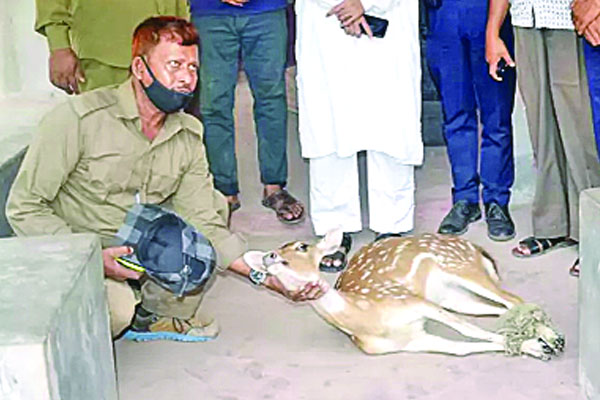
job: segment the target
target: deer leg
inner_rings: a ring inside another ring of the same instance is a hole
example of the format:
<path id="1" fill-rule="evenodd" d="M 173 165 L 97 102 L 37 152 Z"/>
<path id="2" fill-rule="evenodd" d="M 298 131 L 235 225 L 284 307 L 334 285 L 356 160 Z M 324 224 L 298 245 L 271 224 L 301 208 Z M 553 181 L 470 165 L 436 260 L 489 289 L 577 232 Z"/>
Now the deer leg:
<path id="1" fill-rule="evenodd" d="M 456 276 L 453 283 L 475 294 L 484 298 L 503 305 L 507 308 L 502 313 L 518 304 L 522 304 L 523 300 L 517 296 L 505 291 L 497 286 L 494 282 L 489 279 L 484 279 L 479 282 L 476 282 L 462 278 Z"/>
<path id="2" fill-rule="evenodd" d="M 427 318 L 446 325 L 467 337 L 486 341 L 501 344 L 504 349 L 504 336 L 488 331 L 466 321 L 464 319 L 457 316 L 430 303 L 423 303 L 423 315 Z"/>
<path id="3" fill-rule="evenodd" d="M 475 353 L 492 352 L 504 352 L 504 345 L 500 343 L 488 342 L 476 342 L 456 341 L 447 339 L 424 332 L 421 336 L 416 337 L 400 350 L 410 352 L 427 352 L 442 353 L 462 356 Z"/>
<path id="4" fill-rule="evenodd" d="M 497 303 L 489 302 L 487 299 L 477 295 L 472 292 L 460 287 L 456 287 L 451 289 L 447 287 L 446 291 L 448 291 L 447 295 L 439 299 L 439 300 L 435 303 L 446 309 L 463 314 L 484 316 L 482 315 L 500 315 L 507 311 L 506 307 Z"/>

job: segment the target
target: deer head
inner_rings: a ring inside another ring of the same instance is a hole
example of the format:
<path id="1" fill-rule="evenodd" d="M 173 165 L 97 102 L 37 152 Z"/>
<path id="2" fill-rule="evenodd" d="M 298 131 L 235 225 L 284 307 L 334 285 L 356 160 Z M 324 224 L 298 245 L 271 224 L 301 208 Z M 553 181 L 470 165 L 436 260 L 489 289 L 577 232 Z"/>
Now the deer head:
<path id="1" fill-rule="evenodd" d="M 245 262 L 252 268 L 276 276 L 287 289 L 291 291 L 297 290 L 307 283 L 319 280 L 320 274 L 318 265 L 323 256 L 331 254 L 337 250 L 342 240 L 342 230 L 335 230 L 326 234 L 320 241 L 313 245 L 298 241 L 290 242 L 285 244 L 278 249 L 270 252 L 252 251 L 245 253 L 243 257 Z M 293 268 L 289 267 L 293 264 Z"/>

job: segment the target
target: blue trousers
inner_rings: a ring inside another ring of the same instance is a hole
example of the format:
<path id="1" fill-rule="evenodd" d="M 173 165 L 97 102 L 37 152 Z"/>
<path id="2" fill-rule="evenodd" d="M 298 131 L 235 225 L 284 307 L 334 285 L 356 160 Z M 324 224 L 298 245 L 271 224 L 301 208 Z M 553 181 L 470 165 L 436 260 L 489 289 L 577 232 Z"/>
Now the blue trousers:
<path id="1" fill-rule="evenodd" d="M 592 110 L 594 131 L 597 152 L 600 156 L 600 46 L 596 47 L 592 46 L 587 40 L 584 40 L 584 52 L 588 81 L 590 100 Z"/>
<path id="2" fill-rule="evenodd" d="M 240 53 L 254 99 L 254 118 L 256 126 L 259 167 L 262 183 L 285 186 L 287 179 L 287 111 L 285 77 L 287 30 L 285 8 L 276 11 L 238 16 L 202 16 L 192 19 L 200 35 L 200 110 L 204 127 L 204 140 L 211 173 L 213 174 L 215 187 L 225 195 L 236 195 L 239 191 L 237 164 L 235 153 L 235 133 L 233 113 L 235 89 L 238 75 L 238 66 Z"/>
<path id="3" fill-rule="evenodd" d="M 513 143 L 511 118 L 514 105 L 516 77 L 514 69 L 508 68 L 501 83 L 489 77 L 488 65 L 485 59 L 485 31 L 488 10 L 487 1 L 444 0 L 440 8 L 429 10 L 429 32 L 426 44 L 427 60 L 433 80 L 440 94 L 443 112 L 443 127 L 453 179 L 453 202 L 464 200 L 475 204 L 479 203 L 479 188 L 481 183 L 483 203 L 496 202 L 501 205 L 508 204 L 514 177 Z M 514 42 L 509 17 L 500 32 L 511 54 L 514 54 Z M 479 135 L 479 119 L 482 125 L 481 142 Z"/>

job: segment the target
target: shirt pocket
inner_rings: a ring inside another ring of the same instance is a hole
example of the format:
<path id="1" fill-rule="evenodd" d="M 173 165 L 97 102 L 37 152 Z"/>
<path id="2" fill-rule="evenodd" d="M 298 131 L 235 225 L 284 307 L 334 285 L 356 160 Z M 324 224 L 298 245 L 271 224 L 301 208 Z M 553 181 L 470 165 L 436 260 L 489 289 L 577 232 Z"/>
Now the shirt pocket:
<path id="1" fill-rule="evenodd" d="M 162 173 L 153 172 L 148 183 L 147 192 L 148 199 L 152 202 L 160 203 L 166 200 L 176 192 L 179 186 L 181 178 L 178 173 L 170 173 L 160 172 Z"/>
<path id="2" fill-rule="evenodd" d="M 131 157 L 117 152 L 106 151 L 97 153 L 89 156 L 85 165 L 86 173 L 91 191 L 95 196 L 104 201 L 108 199 L 111 195 L 120 194 L 125 191 L 131 178 L 133 167 L 132 169 Z"/>

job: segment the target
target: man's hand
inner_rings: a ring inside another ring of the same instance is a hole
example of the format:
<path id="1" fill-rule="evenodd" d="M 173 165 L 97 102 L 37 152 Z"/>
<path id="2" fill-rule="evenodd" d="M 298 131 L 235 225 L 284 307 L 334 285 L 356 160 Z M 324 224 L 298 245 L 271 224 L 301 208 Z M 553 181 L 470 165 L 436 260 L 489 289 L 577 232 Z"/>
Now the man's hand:
<path id="1" fill-rule="evenodd" d="M 343 28 L 346 34 L 359 38 L 363 34 L 363 30 L 361 30 L 361 25 L 368 37 L 372 39 L 373 35 L 371 29 L 363 15 L 359 19 L 350 25 Z"/>
<path id="2" fill-rule="evenodd" d="M 486 60 L 489 65 L 489 74 L 497 81 L 502 81 L 501 77 L 497 75 L 496 70 L 497 72 L 498 62 L 503 58 L 509 67 L 515 67 L 515 63 L 511 57 L 505 44 L 501 38 L 497 36 L 491 37 L 488 36 L 486 40 Z"/>
<path id="3" fill-rule="evenodd" d="M 573 22 L 576 30 L 580 35 L 584 35 L 590 24 L 597 19 L 600 13 L 600 1 L 596 0 L 574 0 L 571 6 L 572 10 Z"/>
<path id="4" fill-rule="evenodd" d="M 79 83 L 85 82 L 85 78 L 78 59 L 72 49 L 68 48 L 53 50 L 49 59 L 49 64 L 50 80 L 53 85 L 63 90 L 68 94 L 79 93 Z"/>
<path id="5" fill-rule="evenodd" d="M 329 289 L 328 283 L 322 280 L 308 283 L 298 290 L 292 291 L 287 290 L 277 277 L 270 275 L 265 282 L 265 286 L 282 294 L 282 295 L 295 302 L 316 300 L 326 293 Z"/>
<path id="6" fill-rule="evenodd" d="M 221 2 L 231 5 L 239 7 L 244 7 L 242 6 L 250 0 L 221 0 Z"/>
<path id="7" fill-rule="evenodd" d="M 344 0 L 344 1 L 330 9 L 326 15 L 328 17 L 332 15 L 336 16 L 344 28 L 349 26 L 356 22 L 360 17 L 362 17 L 365 11 L 363 6 L 360 0 Z"/>
<path id="8" fill-rule="evenodd" d="M 114 258 L 133 253 L 133 248 L 126 246 L 121 246 L 119 247 L 111 247 L 107 248 L 102 251 L 102 257 L 103 259 L 105 276 L 118 281 L 123 281 L 127 279 L 132 279 L 136 280 L 140 278 L 142 274 L 138 272 L 124 267 L 117 262 Z"/>
<path id="9" fill-rule="evenodd" d="M 597 46 L 600 45 L 600 18 L 597 18 L 589 24 L 583 33 L 583 35 L 588 42 L 593 46 Z"/>

